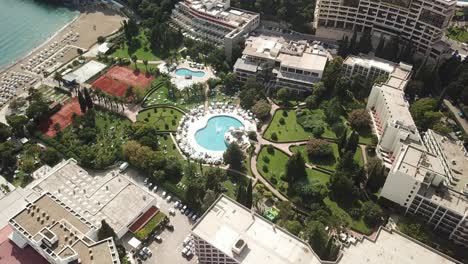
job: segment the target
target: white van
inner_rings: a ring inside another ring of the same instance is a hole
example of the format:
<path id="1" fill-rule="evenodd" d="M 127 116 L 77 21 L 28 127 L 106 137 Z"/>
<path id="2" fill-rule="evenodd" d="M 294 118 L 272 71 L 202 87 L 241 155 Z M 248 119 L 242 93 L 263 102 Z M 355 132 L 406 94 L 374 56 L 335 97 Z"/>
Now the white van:
<path id="1" fill-rule="evenodd" d="M 123 172 L 124 171 L 129 167 L 129 163 L 127 162 L 122 163 L 119 167 L 119 172 Z"/>

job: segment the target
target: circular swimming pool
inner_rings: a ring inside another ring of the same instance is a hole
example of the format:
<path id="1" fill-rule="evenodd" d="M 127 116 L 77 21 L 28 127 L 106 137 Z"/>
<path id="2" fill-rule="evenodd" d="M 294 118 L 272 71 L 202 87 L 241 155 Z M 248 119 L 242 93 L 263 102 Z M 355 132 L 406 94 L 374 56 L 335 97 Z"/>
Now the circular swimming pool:
<path id="1" fill-rule="evenodd" d="M 189 69 L 185 68 L 180 68 L 176 70 L 175 73 L 178 76 L 187 76 L 198 77 L 200 78 L 204 76 L 205 74 L 205 72 L 201 71 L 193 71 Z"/>
<path id="2" fill-rule="evenodd" d="M 228 129 L 232 127 L 239 128 L 244 125 L 237 119 L 233 117 L 221 115 L 212 117 L 208 120 L 206 126 L 202 128 L 195 133 L 195 139 L 197 143 L 202 147 L 208 150 L 213 151 L 222 151 L 226 150 L 227 146 L 224 137 L 224 135 Z"/>

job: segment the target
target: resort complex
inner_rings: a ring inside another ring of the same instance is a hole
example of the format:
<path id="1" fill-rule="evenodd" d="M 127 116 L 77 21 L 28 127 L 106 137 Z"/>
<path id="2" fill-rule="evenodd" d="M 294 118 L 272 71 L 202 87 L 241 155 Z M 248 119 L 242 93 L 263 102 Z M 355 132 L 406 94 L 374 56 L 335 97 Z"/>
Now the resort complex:
<path id="1" fill-rule="evenodd" d="M 445 30 L 448 26 L 455 12 L 457 0 L 443 0 L 439 1 L 427 0 L 418 1 L 406 0 L 397 1 L 389 0 L 375 1 L 371 0 L 316 0 L 315 21 L 317 28 L 317 35 L 328 38 L 339 39 L 345 34 L 351 35 L 353 31 L 361 32 L 370 31 L 376 39 L 375 44 L 376 46 L 379 38 L 383 38 L 388 39 L 394 36 L 400 37 L 402 41 L 406 41 L 413 44 L 417 53 L 435 60 L 444 55 L 450 54 L 450 46 L 442 41 L 442 37 Z"/>
<path id="2" fill-rule="evenodd" d="M 468 7 L 457 6 L 456 0 L 347 0 L 239 1 L 221 0 L 139 1 L 90 0 L 44 1 L 64 5 L 70 16 L 67 24 L 43 44 L 4 70 L 0 77 L 0 264 L 157 264 L 319 264 L 468 263 L 468 123 L 468 30 Z M 36 1 L 6 1 L 28 10 Z M 41 4 L 42 12 L 53 12 L 58 6 Z M 32 27 L 18 22 L 11 28 Z M 33 14 L 27 18 L 41 24 Z M 1 3 L 0 10 L 11 10 Z"/>
<path id="3" fill-rule="evenodd" d="M 230 7 L 230 0 L 184 0 L 177 3 L 172 13 L 172 20 L 175 25 L 183 30 L 186 36 L 202 41 L 213 43 L 219 46 L 224 47 L 227 57 L 231 58 L 232 51 L 233 47 L 237 44 L 247 35 L 258 27 L 260 22 L 260 14 L 238 9 Z"/>
<path id="4" fill-rule="evenodd" d="M 243 82 L 253 76 L 257 76 L 262 77 L 262 75 L 271 76 L 271 79 L 264 80 L 266 86 L 273 88 L 280 88 L 285 87 L 293 90 L 302 91 L 310 91 L 313 84 L 321 80 L 328 58 L 327 52 L 323 47 L 316 43 L 311 43 L 305 40 L 299 41 L 292 41 L 278 37 L 262 36 L 252 36 L 247 39 L 245 43 L 245 48 L 242 54 L 242 57 L 237 60 L 234 66 L 234 72 L 236 73 L 238 81 Z"/>

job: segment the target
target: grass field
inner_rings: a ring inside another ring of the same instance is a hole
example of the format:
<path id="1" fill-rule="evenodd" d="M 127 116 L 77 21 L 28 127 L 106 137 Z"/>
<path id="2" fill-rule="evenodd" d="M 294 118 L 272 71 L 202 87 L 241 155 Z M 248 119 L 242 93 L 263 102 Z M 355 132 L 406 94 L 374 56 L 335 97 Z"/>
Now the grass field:
<path id="1" fill-rule="evenodd" d="M 159 107 L 150 109 L 140 112 L 137 116 L 137 120 L 140 121 L 148 122 L 155 125 L 158 130 L 167 131 L 175 131 L 177 128 L 180 120 L 183 115 L 183 113 L 178 110 L 172 108 L 164 107 Z"/>
<path id="2" fill-rule="evenodd" d="M 161 58 L 156 54 L 155 54 L 151 51 L 150 44 L 143 30 L 141 30 L 139 34 L 136 38 L 138 39 L 140 45 L 129 50 L 127 43 L 123 43 L 109 56 L 114 57 L 129 58 L 133 55 L 136 55 L 139 60 L 145 60 L 145 59 L 150 61 L 161 60 Z"/>
<path id="3" fill-rule="evenodd" d="M 172 100 L 169 96 L 169 92 L 167 86 L 161 86 L 161 87 L 152 92 L 147 98 L 144 103 L 145 106 L 150 106 L 163 104 L 167 104 L 176 106 L 181 108 L 185 110 L 188 110 L 198 106 L 205 102 L 200 98 L 196 98 L 195 96 L 190 96 L 188 97 L 184 94 L 177 94 L 175 100 Z"/>
<path id="4" fill-rule="evenodd" d="M 147 239 L 151 234 L 161 223 L 167 216 L 163 213 L 159 211 L 159 212 L 154 215 L 145 225 L 145 226 L 138 231 L 137 231 L 135 235 L 139 240 L 143 241 Z"/>
<path id="5" fill-rule="evenodd" d="M 43 85 L 45 86 L 41 86 L 38 90 L 46 100 L 50 100 L 50 101 L 62 103 L 69 99 L 71 97 L 64 92 L 59 91 L 51 87 L 47 86 Z"/>
<path id="6" fill-rule="evenodd" d="M 276 133 L 278 139 L 277 142 L 298 141 L 304 141 L 314 137 L 312 133 L 304 129 L 297 121 L 297 116 L 295 110 L 287 110 L 279 109 L 275 114 L 268 128 L 264 133 L 264 137 L 269 140 L 274 141 L 271 134 Z M 335 139 L 336 137 L 335 133 L 330 129 L 325 122 L 324 130 L 325 128 L 324 134 L 323 132 L 322 137 Z M 317 109 L 312 112 L 318 114 L 324 118 L 323 110 Z M 284 124 L 279 123 L 282 117 L 284 120 Z"/>
<path id="7" fill-rule="evenodd" d="M 342 220 L 342 222 L 346 223 L 353 229 L 363 234 L 369 235 L 372 231 L 364 222 L 362 218 L 356 220 L 351 217 L 346 210 L 340 207 L 337 203 L 333 201 L 328 197 L 326 197 L 323 201 L 328 208 L 332 211 L 333 216 L 334 216 Z"/>
<path id="8" fill-rule="evenodd" d="M 446 36 L 451 39 L 461 42 L 468 43 L 468 31 L 467 31 L 462 28 L 454 27 L 450 27 L 447 31 Z"/>

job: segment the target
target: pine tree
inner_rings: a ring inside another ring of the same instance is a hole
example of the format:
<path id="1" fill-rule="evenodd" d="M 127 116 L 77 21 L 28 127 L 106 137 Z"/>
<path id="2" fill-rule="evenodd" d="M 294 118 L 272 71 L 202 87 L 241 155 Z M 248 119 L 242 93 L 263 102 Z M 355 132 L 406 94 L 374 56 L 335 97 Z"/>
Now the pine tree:
<path id="1" fill-rule="evenodd" d="M 383 56 L 383 52 L 385 45 L 385 41 L 384 37 L 381 37 L 378 45 L 375 51 L 375 56 L 377 57 L 381 57 Z"/>
<path id="2" fill-rule="evenodd" d="M 98 240 L 102 240 L 107 238 L 110 237 L 114 238 L 116 237 L 116 233 L 115 232 L 109 224 L 107 224 L 105 220 L 102 220 L 100 229 L 99 229 L 97 234 Z"/>
<path id="3" fill-rule="evenodd" d="M 345 127 L 345 129 L 339 140 L 339 141 L 338 145 L 339 149 L 340 154 L 345 147 L 347 143 L 347 130 Z"/>
<path id="4" fill-rule="evenodd" d="M 84 113 L 86 112 L 86 103 L 82 93 L 80 92 L 82 91 L 78 91 L 78 100 L 81 112 Z"/>
<path id="5" fill-rule="evenodd" d="M 358 52 L 357 43 L 357 33 L 355 30 L 350 41 L 349 48 L 349 53 L 354 55 L 358 54 L 359 50 Z"/>
<path id="6" fill-rule="evenodd" d="M 245 206 L 248 208 L 252 208 L 253 200 L 253 190 L 252 181 L 250 178 L 247 188 L 246 193 L 246 197 Z"/>
<path id="7" fill-rule="evenodd" d="M 359 137 L 358 133 L 357 133 L 353 130 L 350 136 L 346 145 L 346 151 L 349 152 L 355 153 L 356 150 L 359 142 Z"/>
<path id="8" fill-rule="evenodd" d="M 84 97 L 87 109 L 89 110 L 89 109 L 93 108 L 93 102 L 91 96 L 90 97 L 89 92 L 87 88 L 84 88 Z"/>
<path id="9" fill-rule="evenodd" d="M 399 52 L 399 38 L 397 37 L 392 37 L 388 43 L 385 46 L 382 52 L 382 58 L 387 59 L 385 60 L 395 61 L 397 60 Z"/>

